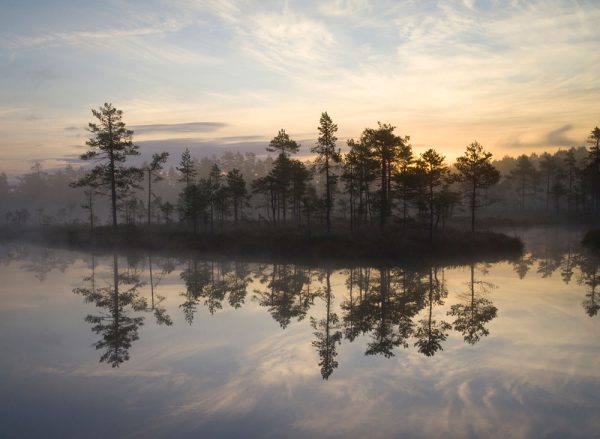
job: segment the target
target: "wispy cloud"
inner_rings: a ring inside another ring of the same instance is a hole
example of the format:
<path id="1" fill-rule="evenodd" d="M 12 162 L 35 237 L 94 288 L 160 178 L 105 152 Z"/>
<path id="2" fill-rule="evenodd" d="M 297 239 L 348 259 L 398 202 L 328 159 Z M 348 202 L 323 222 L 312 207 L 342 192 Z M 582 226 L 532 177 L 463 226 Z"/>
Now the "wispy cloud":
<path id="1" fill-rule="evenodd" d="M 189 122 L 185 123 L 157 124 L 134 125 L 130 127 L 137 134 L 143 134 L 159 132 L 164 133 L 203 133 L 216 131 L 220 128 L 227 126 L 227 124 L 219 122 Z"/>
<path id="2" fill-rule="evenodd" d="M 0 77 L 0 91 L 3 138 L 0 147 L 6 149 L 18 139 L 20 143 L 67 145 L 67 130 L 48 128 L 51 121 L 23 132 L 23 113 L 61 114 L 57 127 L 85 125 L 88 108 L 110 99 L 124 110 L 136 133 L 156 141 L 161 133 L 171 133 L 168 138 L 213 132 L 209 126 L 188 126 L 180 121 L 201 120 L 227 120 L 229 125 L 217 127 L 220 138 L 273 133 L 282 128 L 314 138 L 320 111 L 328 110 L 340 127 L 340 137 L 356 137 L 365 126 L 372 126 L 379 120 L 395 124 L 402 134 L 410 134 L 414 144 L 437 146 L 448 158 L 475 138 L 500 154 L 527 147 L 551 148 L 581 143 L 592 126 L 597 125 L 600 108 L 600 29 L 600 3 L 591 1 L 550 0 L 509 2 L 460 0 L 437 2 L 348 0 L 265 2 L 222 0 L 168 2 L 160 0 L 141 9 L 135 5 L 120 2 L 115 13 L 94 16 L 87 21 L 70 20 L 61 26 L 48 19 L 40 26 L 28 25 L 0 30 L 0 60 L 10 60 L 8 74 Z M 549 132 L 568 125 L 570 129 L 551 136 Z"/>
<path id="3" fill-rule="evenodd" d="M 514 136 L 505 140 L 502 142 L 505 147 L 513 149 L 535 149 L 553 147 L 572 147 L 580 145 L 584 142 L 580 140 L 576 140 L 569 137 L 567 133 L 573 129 L 573 124 L 567 124 L 557 129 L 551 130 L 536 140 L 530 141 L 525 141 L 521 140 L 521 136 Z"/>
<path id="4" fill-rule="evenodd" d="M 15 49 L 39 46 L 64 45 L 76 45 L 95 44 L 112 40 L 121 40 L 126 38 L 160 34 L 168 32 L 174 32 L 182 29 L 186 24 L 176 20 L 167 19 L 161 22 L 156 22 L 149 26 L 142 26 L 131 28 L 127 28 L 127 26 L 115 27 L 111 29 L 87 30 L 78 30 L 54 32 L 50 32 L 36 35 L 8 34 L 1 34 L 1 40 L 10 49 Z"/>

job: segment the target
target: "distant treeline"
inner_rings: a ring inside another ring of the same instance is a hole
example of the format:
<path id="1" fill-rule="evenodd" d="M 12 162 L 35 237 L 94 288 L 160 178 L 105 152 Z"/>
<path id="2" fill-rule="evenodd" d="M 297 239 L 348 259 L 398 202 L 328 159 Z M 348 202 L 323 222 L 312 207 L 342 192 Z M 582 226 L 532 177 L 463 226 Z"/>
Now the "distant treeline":
<path id="1" fill-rule="evenodd" d="M 275 227 L 296 227 L 309 230 L 317 228 L 328 233 L 343 230 L 357 231 L 372 225 L 425 228 L 431 235 L 445 227 L 451 218 L 469 218 L 470 227 L 474 230 L 478 216 L 505 218 L 573 218 L 593 218 L 600 213 L 600 127 L 592 130 L 585 146 L 549 153 L 524 155 L 496 160 L 477 142 L 467 145 L 464 153 L 452 164 L 432 148 L 418 155 L 413 152 L 409 137 L 396 135 L 394 126 L 380 123 L 376 128 L 365 128 L 360 138 L 347 140 L 348 152 L 342 155 L 336 139 L 337 126 L 326 112 L 322 114 L 318 125 L 319 137 L 312 149 L 314 159 L 303 161 L 294 158 L 300 147 L 282 128 L 265 148 L 272 155 L 262 159 L 253 154 L 225 153 L 220 157 L 196 159 L 186 149 L 177 167 L 163 168 L 169 153 L 155 154 L 150 162 L 138 167 L 128 165 L 127 158 L 140 152 L 122 118 L 122 112 L 108 103 L 93 112 L 95 122 L 89 124 L 88 151 L 80 157 L 94 162 L 94 167 L 67 168 L 50 173 L 37 164 L 10 184 L 5 173 L 0 173 L 0 214 L 5 223 L 50 225 L 88 222 L 93 229 L 95 224 L 184 224 L 195 232 L 208 232 L 259 223 Z"/>

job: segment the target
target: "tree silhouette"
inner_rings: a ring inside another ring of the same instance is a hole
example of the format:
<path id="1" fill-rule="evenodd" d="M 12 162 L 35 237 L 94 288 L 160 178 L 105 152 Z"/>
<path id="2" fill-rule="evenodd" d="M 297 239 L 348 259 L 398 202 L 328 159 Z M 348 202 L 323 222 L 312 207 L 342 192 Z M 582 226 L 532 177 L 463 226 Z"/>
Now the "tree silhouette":
<path id="1" fill-rule="evenodd" d="M 178 208 L 181 218 L 192 224 L 193 233 L 196 234 L 198 229 L 198 221 L 202 218 L 206 227 L 207 210 L 211 204 L 211 183 L 206 179 L 202 179 L 197 183 L 193 183 L 185 187 L 179 196 Z"/>
<path id="2" fill-rule="evenodd" d="M 320 119 L 320 124 L 318 128 L 319 134 L 316 146 L 311 149 L 312 152 L 317 154 L 316 161 L 319 171 L 325 175 L 325 190 L 326 196 L 325 200 L 326 216 L 326 222 L 327 234 L 331 233 L 331 212 L 333 204 L 333 193 L 337 178 L 333 173 L 331 167 L 335 164 L 341 162 L 341 156 L 338 149 L 336 151 L 336 144 L 337 138 L 335 134 L 338 128 L 333 122 L 327 112 L 323 112 Z"/>
<path id="3" fill-rule="evenodd" d="M 576 178 L 579 170 L 577 160 L 575 153 L 576 152 L 575 148 L 570 148 L 566 153 L 563 162 L 566 172 L 567 184 L 567 188 L 566 192 L 569 211 L 571 211 L 576 200 L 577 199 L 575 189 Z"/>
<path id="4" fill-rule="evenodd" d="M 84 194 L 86 198 L 86 203 L 80 206 L 89 212 L 90 231 L 93 235 L 96 216 L 94 212 L 95 200 L 96 195 L 102 195 L 103 193 L 100 189 L 98 170 L 88 173 L 74 182 L 71 182 L 69 186 L 75 188 L 80 187 L 84 187 Z"/>
<path id="5" fill-rule="evenodd" d="M 408 136 L 403 138 L 394 134 L 395 127 L 391 125 L 378 123 L 378 128 L 374 129 L 368 128 L 364 130 L 361 139 L 361 143 L 368 146 L 373 157 L 376 161 L 379 169 L 378 173 L 380 182 L 379 200 L 380 220 L 380 225 L 383 226 L 391 212 L 391 182 L 392 172 L 395 166 L 399 151 L 407 147 L 409 138 Z"/>
<path id="6" fill-rule="evenodd" d="M 128 156 L 139 154 L 138 147 L 132 142 L 133 131 L 127 129 L 125 124 L 122 120 L 122 111 L 118 110 L 109 103 L 105 103 L 101 108 L 91 110 L 98 123 L 89 122 L 88 129 L 94 136 L 85 143 L 90 147 L 89 151 L 80 156 L 82 160 L 93 160 L 100 162 L 87 174 L 93 177 L 97 186 L 108 188 L 111 198 L 112 222 L 115 228 L 117 224 L 117 200 L 129 191 L 133 187 L 137 187 L 137 182 L 142 178 L 142 171 L 134 167 L 126 167 L 124 164 Z"/>
<path id="7" fill-rule="evenodd" d="M 352 230 L 368 220 L 370 203 L 370 185 L 376 178 L 376 173 L 378 166 L 367 144 L 350 139 L 347 143 L 350 149 L 344 158 L 342 178 L 345 182 L 349 196 L 350 214 L 350 225 Z"/>
<path id="8" fill-rule="evenodd" d="M 409 202 L 413 194 L 415 183 L 413 165 L 415 160 L 413 154 L 411 145 L 404 143 L 401 147 L 398 154 L 398 171 L 394 176 L 395 187 L 400 198 L 401 199 L 402 221 L 403 228 L 405 229 L 407 224 Z"/>
<path id="9" fill-rule="evenodd" d="M 266 148 L 268 152 L 278 152 L 280 156 L 282 154 L 289 156 L 290 154 L 294 154 L 298 152 L 300 145 L 295 141 L 291 139 L 284 129 L 281 129 L 278 133 L 270 142 L 268 147 Z"/>
<path id="10" fill-rule="evenodd" d="M 545 210 L 548 211 L 549 209 L 553 186 L 553 182 L 555 181 L 559 171 L 560 162 L 553 156 L 548 153 L 543 153 L 539 163 L 540 167 L 541 174 L 544 179 L 546 183 L 545 196 Z"/>
<path id="11" fill-rule="evenodd" d="M 238 221 L 239 211 L 243 208 L 244 202 L 248 195 L 245 181 L 242 176 L 239 170 L 234 168 L 227 173 L 226 179 L 228 188 L 232 198 L 234 210 L 234 221 L 237 226 Z"/>
<path id="12" fill-rule="evenodd" d="M 538 176 L 538 172 L 530 160 L 526 155 L 521 155 L 516 160 L 516 166 L 510 171 L 509 178 L 517 182 L 518 191 L 520 200 L 520 205 L 521 209 L 525 209 L 526 205 L 526 196 L 534 194 L 537 186 Z"/>
<path id="13" fill-rule="evenodd" d="M 309 188 L 308 182 L 312 176 L 308 168 L 299 160 L 292 160 L 290 164 L 290 191 L 292 199 L 292 205 L 297 224 L 300 225 L 302 221 L 302 214 L 303 200 L 306 195 Z"/>
<path id="14" fill-rule="evenodd" d="M 455 166 L 458 171 L 458 180 L 463 182 L 469 189 L 470 196 L 471 220 L 471 230 L 475 232 L 475 217 L 476 209 L 482 206 L 478 200 L 478 190 L 486 189 L 498 182 L 500 178 L 500 173 L 491 163 L 492 154 L 483 150 L 483 146 L 476 141 L 467 146 L 465 154 L 457 158 Z"/>
<path id="15" fill-rule="evenodd" d="M 428 208 L 429 224 L 430 240 L 433 240 L 435 207 L 436 197 L 439 190 L 446 182 L 449 176 L 450 170 L 444 162 L 444 157 L 432 149 L 429 149 L 421 154 L 416 163 L 417 167 L 422 174 L 426 191 L 425 198 Z"/>
<path id="16" fill-rule="evenodd" d="M 596 214 L 600 209 L 600 128 L 596 126 L 591 132 L 587 140 L 589 147 L 588 153 L 587 168 L 593 194 L 594 210 Z"/>
<path id="17" fill-rule="evenodd" d="M 188 148 L 181 154 L 182 155 L 179 167 L 176 168 L 181 174 L 179 181 L 184 182 L 186 187 L 189 187 L 195 180 L 197 173 L 195 169 L 191 154 Z"/>
<path id="18" fill-rule="evenodd" d="M 306 189 L 306 182 L 310 176 L 304 164 L 300 161 L 291 159 L 289 155 L 298 152 L 300 145 L 289 137 L 290 136 L 282 130 L 273 138 L 266 149 L 270 152 L 279 152 L 268 175 L 257 179 L 252 183 L 253 192 L 265 194 L 267 201 L 267 214 L 274 225 L 281 221 L 284 225 L 287 221 L 288 205 L 288 198 L 292 196 L 292 211 L 298 223 L 300 223 L 301 211 L 301 202 Z"/>
<path id="19" fill-rule="evenodd" d="M 158 172 L 162 170 L 164 164 L 168 158 L 169 154 L 168 152 L 164 152 L 159 154 L 153 154 L 151 163 L 147 166 L 145 170 L 148 175 L 148 192 L 147 215 L 147 222 L 149 226 L 151 219 L 151 210 L 152 198 L 157 196 L 152 192 L 152 183 L 156 183 L 164 178 Z"/>

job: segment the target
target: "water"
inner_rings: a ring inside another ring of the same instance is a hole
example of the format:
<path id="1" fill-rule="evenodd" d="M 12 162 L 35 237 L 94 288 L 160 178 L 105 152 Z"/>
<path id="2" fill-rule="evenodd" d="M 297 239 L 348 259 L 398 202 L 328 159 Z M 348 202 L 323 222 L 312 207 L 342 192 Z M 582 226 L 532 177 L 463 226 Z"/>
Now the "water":
<path id="1" fill-rule="evenodd" d="M 600 333 L 599 260 L 579 247 L 580 231 L 537 229 L 524 232 L 527 254 L 515 261 L 462 266 L 356 267 L 346 269 L 141 255 L 102 255 L 22 245 L 0 247 L 0 405 L 2 437 L 555 437 L 600 437 Z"/>

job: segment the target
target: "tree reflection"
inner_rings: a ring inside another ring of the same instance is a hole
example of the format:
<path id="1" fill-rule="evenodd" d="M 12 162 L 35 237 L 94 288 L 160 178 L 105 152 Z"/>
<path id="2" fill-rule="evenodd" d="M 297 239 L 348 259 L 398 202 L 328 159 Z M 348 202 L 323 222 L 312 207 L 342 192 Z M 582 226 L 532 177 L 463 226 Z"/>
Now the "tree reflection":
<path id="1" fill-rule="evenodd" d="M 164 275 L 170 267 L 164 268 L 157 278 L 154 277 L 153 272 L 152 256 L 148 254 L 148 262 L 151 297 L 150 306 L 148 310 L 154 313 L 157 324 L 162 325 L 171 326 L 173 322 L 171 318 L 167 313 L 165 308 L 161 304 L 166 298 L 157 294 L 155 298 L 155 290 Z"/>
<path id="2" fill-rule="evenodd" d="M 94 343 L 95 349 L 104 351 L 100 358 L 100 362 L 105 362 L 116 368 L 122 363 L 129 360 L 129 350 L 133 341 L 138 339 L 138 328 L 143 325 L 144 317 L 129 315 L 133 311 L 144 311 L 147 307 L 147 301 L 139 295 L 139 288 L 143 285 L 137 276 L 130 273 L 120 274 L 116 253 L 113 257 L 113 271 L 112 284 L 99 288 L 95 288 L 95 281 L 90 288 L 83 287 L 74 289 L 74 293 L 81 295 L 87 303 L 92 303 L 102 310 L 99 314 L 86 316 L 85 321 L 91 324 L 93 332 L 101 335 L 102 339 Z"/>
<path id="3" fill-rule="evenodd" d="M 190 326 L 193 322 L 199 300 L 202 295 L 204 285 L 206 285 L 209 281 L 209 275 L 206 261 L 202 262 L 196 259 L 188 261 L 186 269 L 180 273 L 180 277 L 184 282 L 186 290 L 182 295 L 186 300 L 179 306 L 183 310 L 184 318 Z"/>
<path id="4" fill-rule="evenodd" d="M 536 258 L 533 254 L 529 253 L 523 253 L 520 258 L 513 262 L 513 266 L 515 271 L 518 275 L 520 279 L 524 279 L 536 260 Z"/>
<path id="5" fill-rule="evenodd" d="M 317 350 L 320 359 L 319 364 L 323 380 L 328 380 L 334 369 L 338 367 L 338 363 L 336 359 L 337 353 L 336 345 L 341 344 L 342 334 L 340 328 L 338 315 L 332 311 L 332 302 L 333 298 L 330 281 L 331 271 L 327 269 L 325 275 L 325 290 L 322 298 L 325 300 L 326 310 L 325 318 L 318 320 L 313 317 L 310 318 L 311 325 L 315 331 L 314 334 L 316 338 L 311 344 L 318 349 Z"/>
<path id="6" fill-rule="evenodd" d="M 260 306 L 266 307 L 273 318 L 285 329 L 293 319 L 300 321 L 304 319 L 309 309 L 314 303 L 315 298 L 320 294 L 318 290 L 311 290 L 311 284 L 313 277 L 311 270 L 294 265 L 273 264 L 270 271 L 265 267 L 261 267 L 258 272 L 259 282 L 266 286 L 265 290 L 255 290 L 255 295 Z"/>
<path id="7" fill-rule="evenodd" d="M 497 316 L 497 309 L 489 299 L 482 296 L 496 286 L 488 282 L 480 281 L 475 281 L 475 264 L 470 264 L 470 282 L 468 282 L 470 293 L 461 295 L 464 302 L 458 304 L 452 305 L 448 315 L 456 317 L 453 324 L 455 330 L 461 332 L 466 342 L 472 345 L 476 344 L 482 337 L 489 335 L 489 331 L 484 325 Z"/>
<path id="8" fill-rule="evenodd" d="M 64 255 L 60 255 L 55 251 L 45 248 L 43 248 L 38 251 L 33 252 L 32 254 L 25 253 L 21 256 L 25 256 L 26 261 L 22 268 L 30 272 L 34 273 L 34 277 L 41 282 L 45 281 L 48 274 L 54 270 L 58 270 L 62 273 L 64 273 L 68 266 L 73 263 L 73 260 L 68 258 Z"/>
<path id="9" fill-rule="evenodd" d="M 597 255 L 590 252 L 584 252 L 578 256 L 578 262 L 581 272 L 578 282 L 581 285 L 585 285 L 587 289 L 585 299 L 582 304 L 588 316 L 592 317 L 597 315 L 600 308 L 600 301 L 598 297 L 597 287 L 600 285 L 600 277 L 598 271 L 600 258 Z"/>
<path id="10" fill-rule="evenodd" d="M 201 261 L 197 259 L 191 259 L 187 264 L 186 268 L 180 275 L 186 288 L 186 292 L 181 294 L 185 299 L 181 306 L 186 322 L 191 325 L 197 310 L 197 306 L 201 301 L 212 315 L 222 308 L 222 303 L 227 296 L 229 305 L 235 308 L 239 308 L 244 304 L 247 293 L 251 272 L 246 263 L 240 262 L 230 262 Z"/>
<path id="11" fill-rule="evenodd" d="M 428 280 L 428 294 L 426 300 L 428 307 L 428 317 L 420 320 L 415 333 L 415 337 L 417 340 L 414 344 L 420 352 L 427 356 L 433 356 L 438 350 L 442 350 L 442 342 L 447 340 L 448 332 L 452 327 L 448 322 L 433 320 L 433 305 L 443 305 L 443 300 L 447 295 L 447 291 L 443 281 L 438 280 L 438 268 L 430 268 Z"/>
<path id="12" fill-rule="evenodd" d="M 576 255 L 574 255 L 571 247 L 569 247 L 568 251 L 562 259 L 561 267 L 561 277 L 565 284 L 569 284 L 571 280 L 574 273 L 574 269 L 576 265 L 577 259 Z"/>
<path id="13" fill-rule="evenodd" d="M 379 278 L 369 297 L 370 307 L 372 314 L 371 341 L 367 343 L 366 355 L 383 355 L 387 358 L 394 356 L 393 349 L 400 346 L 408 348 L 408 338 L 412 335 L 414 324 L 412 319 L 420 309 L 419 304 L 423 301 L 418 297 L 423 292 L 419 277 L 410 275 L 408 271 L 403 269 L 380 268 L 379 273 Z"/>
<path id="14" fill-rule="evenodd" d="M 369 312 L 366 297 L 370 288 L 371 276 L 371 268 L 367 267 L 360 267 L 349 269 L 346 284 L 348 291 L 348 299 L 341 303 L 341 308 L 344 313 L 342 319 L 342 325 L 344 329 L 344 336 L 351 342 L 359 335 L 368 332 L 370 327 L 369 316 Z"/>
<path id="15" fill-rule="evenodd" d="M 574 276 L 578 271 L 577 284 L 588 287 L 582 304 L 586 314 L 592 317 L 596 316 L 600 310 L 600 301 L 598 297 L 597 287 L 599 283 L 598 276 L 599 254 L 589 249 L 574 250 L 572 243 L 572 238 L 567 240 L 562 246 L 556 236 L 551 239 L 548 233 L 546 233 L 543 245 L 535 254 L 533 252 L 525 255 L 513 265 L 515 270 L 522 280 L 532 263 L 537 260 L 538 264 L 537 272 L 543 278 L 549 278 L 555 271 L 560 270 L 560 277 L 565 284 L 569 284 Z"/>
<path id="16" fill-rule="evenodd" d="M 231 306 L 236 309 L 240 308 L 245 302 L 248 286 L 251 280 L 251 271 L 247 263 L 237 261 L 233 263 L 233 268 L 230 268 L 226 271 L 224 279 L 228 293 L 228 301 Z"/>

